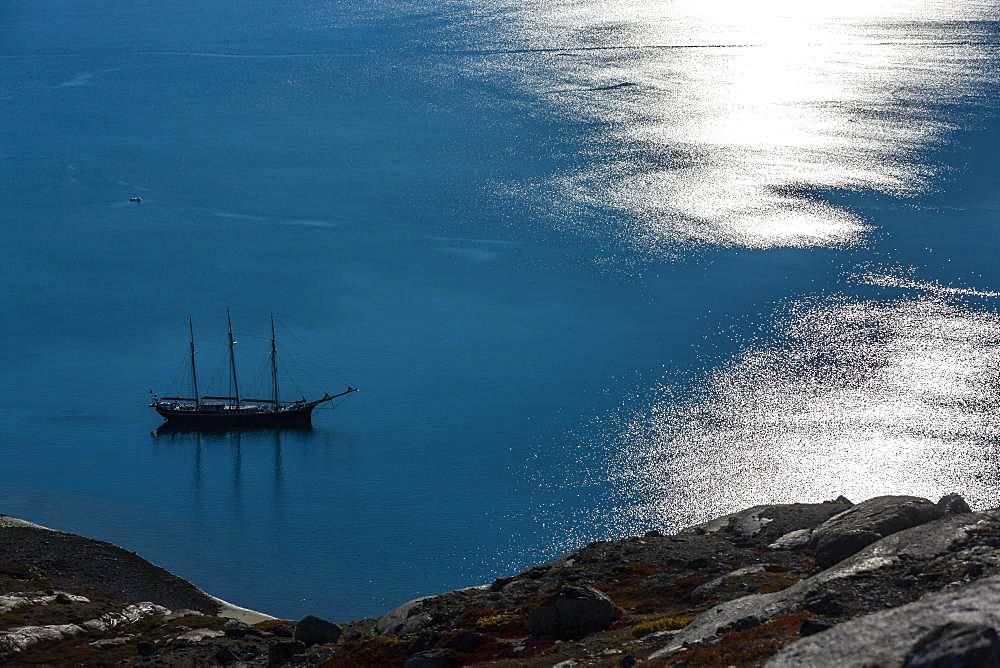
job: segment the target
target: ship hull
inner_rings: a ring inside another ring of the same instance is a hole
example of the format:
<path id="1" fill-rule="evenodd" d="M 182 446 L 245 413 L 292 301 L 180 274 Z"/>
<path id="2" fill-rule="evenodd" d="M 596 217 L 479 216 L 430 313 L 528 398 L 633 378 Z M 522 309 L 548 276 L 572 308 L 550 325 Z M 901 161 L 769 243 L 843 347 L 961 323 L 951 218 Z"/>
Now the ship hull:
<path id="1" fill-rule="evenodd" d="M 306 405 L 299 409 L 277 411 L 220 411 L 206 412 L 191 410 L 179 410 L 162 407 L 156 407 L 157 412 L 166 420 L 166 427 L 194 431 L 215 431 L 290 428 L 302 428 L 311 426 L 312 413 L 314 406 Z"/>

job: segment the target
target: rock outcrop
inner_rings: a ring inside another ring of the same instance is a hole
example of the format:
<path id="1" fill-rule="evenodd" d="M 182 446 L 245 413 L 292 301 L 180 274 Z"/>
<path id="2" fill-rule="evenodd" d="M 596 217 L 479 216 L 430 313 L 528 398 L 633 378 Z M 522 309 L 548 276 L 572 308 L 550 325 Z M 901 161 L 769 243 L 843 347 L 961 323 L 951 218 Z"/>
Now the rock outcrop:
<path id="1" fill-rule="evenodd" d="M 1000 553 L 993 549 L 994 536 L 1000 535 L 1000 512 L 949 515 L 935 521 L 898 532 L 867 546 L 853 556 L 777 592 L 740 597 L 708 610 L 672 639 L 672 643 L 655 655 L 658 659 L 670 656 L 687 644 L 704 642 L 716 636 L 718 630 L 731 628 L 740 620 L 751 616 L 765 622 L 791 613 L 806 612 L 836 618 L 847 618 L 870 611 L 908 602 L 928 591 L 934 591 L 974 573 L 1000 572 Z"/>
<path id="2" fill-rule="evenodd" d="M 300 641 L 307 647 L 318 644 L 335 643 L 340 637 L 342 633 L 341 626 L 315 616 L 308 615 L 296 624 L 293 636 L 294 640 Z"/>
<path id="3" fill-rule="evenodd" d="M 655 530 L 630 539 L 598 542 L 490 584 L 412 600 L 376 619 L 337 624 L 310 615 L 297 622 L 267 620 L 252 624 L 221 617 L 218 601 L 136 556 L 110 545 L 17 522 L 0 522 L 0 654 L 10 662 L 58 664 L 320 666 L 378 665 L 420 668 L 510 661 L 517 665 L 638 665 L 650 660 L 663 665 L 892 666 L 994 665 L 997 659 L 1000 600 L 1000 510 L 972 512 L 961 496 L 950 494 L 935 503 L 915 497 L 879 497 L 854 504 L 842 497 L 830 502 L 757 506 L 668 535 Z M 77 557 L 109 565 L 122 558 L 124 581 L 110 578 L 92 564 L 71 571 Z M 134 606 L 150 606 L 137 617 Z"/>
<path id="4" fill-rule="evenodd" d="M 904 659 L 904 668 L 938 668 L 942 666 L 1000 666 L 1000 637 L 991 625 L 949 622 L 929 633 L 916 643 Z"/>
<path id="5" fill-rule="evenodd" d="M 422 604 L 431 597 L 421 597 L 404 603 L 381 617 L 377 621 L 375 627 L 379 633 L 391 635 L 409 635 L 420 631 L 432 623 L 434 619 L 422 610 Z"/>
<path id="6" fill-rule="evenodd" d="M 940 518 L 945 514 L 944 508 L 922 498 L 899 496 L 886 496 L 874 498 L 858 504 L 843 512 L 830 518 L 813 530 L 809 545 L 815 550 L 817 562 L 822 567 L 830 566 L 856 553 L 868 545 L 896 532 Z"/>
<path id="7" fill-rule="evenodd" d="M 532 635 L 559 638 L 577 638 L 605 629 L 622 615 L 607 595 L 591 587 L 566 586 L 547 597 L 543 602 L 528 613 L 525 619 L 525 626 Z"/>
<path id="8" fill-rule="evenodd" d="M 941 509 L 944 514 L 960 514 L 972 512 L 964 498 L 957 494 L 952 493 L 946 495 L 939 500 L 936 505 Z"/>
<path id="9" fill-rule="evenodd" d="M 97 618 L 84 621 L 78 624 L 72 623 L 17 627 L 0 632 L 0 661 L 5 661 L 38 644 L 56 642 L 91 633 L 105 633 L 123 627 L 133 625 L 147 617 L 169 613 L 167 609 L 148 602 L 130 605 L 119 611 L 106 613 Z"/>
<path id="10" fill-rule="evenodd" d="M 868 615 L 840 624 L 822 633 L 792 643 L 767 664 L 771 668 L 806 666 L 933 666 L 952 665 L 959 666 L 1000 665 L 994 662 L 979 663 L 971 659 L 983 656 L 996 656 L 997 646 L 995 629 L 1000 628 L 1000 577 L 992 577 L 932 595 L 910 604 Z M 934 663 L 934 657 L 956 659 Z"/>
<path id="11" fill-rule="evenodd" d="M 0 595 L 0 614 L 5 614 L 19 608 L 51 604 L 56 603 L 63 605 L 75 603 L 90 603 L 89 599 L 85 597 L 63 592 L 52 591 L 52 593 L 42 591 L 38 592 L 19 592 Z"/>

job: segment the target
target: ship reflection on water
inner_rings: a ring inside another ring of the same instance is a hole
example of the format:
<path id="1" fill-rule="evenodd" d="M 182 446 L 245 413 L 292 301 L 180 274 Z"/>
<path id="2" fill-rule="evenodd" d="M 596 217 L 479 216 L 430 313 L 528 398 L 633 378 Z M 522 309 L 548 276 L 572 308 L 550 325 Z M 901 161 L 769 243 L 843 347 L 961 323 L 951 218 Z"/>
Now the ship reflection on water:
<path id="1" fill-rule="evenodd" d="M 311 448 L 326 445 L 323 431 L 308 427 L 284 429 L 206 432 L 169 427 L 162 427 L 153 432 L 155 446 L 172 448 L 174 457 L 190 458 L 192 504 L 196 510 L 203 506 L 203 493 L 207 487 L 240 512 L 243 508 L 244 476 L 248 476 L 255 494 L 266 493 L 267 485 L 262 483 L 266 477 L 271 476 L 271 493 L 267 503 L 272 512 L 277 516 L 282 514 L 285 485 L 285 450 L 293 446 L 306 455 Z M 249 464 L 253 470 L 245 470 Z"/>
<path id="2" fill-rule="evenodd" d="M 153 435 L 157 437 L 163 436 L 190 435 L 203 434 L 221 436 L 227 435 L 237 437 L 242 434 L 274 434 L 280 436 L 280 432 L 306 434 L 310 434 L 314 432 L 313 426 L 309 424 L 284 427 L 277 429 L 265 429 L 257 428 L 237 429 L 225 428 L 214 430 L 207 430 L 203 428 L 194 428 L 183 425 L 177 425 L 167 420 L 153 431 Z"/>

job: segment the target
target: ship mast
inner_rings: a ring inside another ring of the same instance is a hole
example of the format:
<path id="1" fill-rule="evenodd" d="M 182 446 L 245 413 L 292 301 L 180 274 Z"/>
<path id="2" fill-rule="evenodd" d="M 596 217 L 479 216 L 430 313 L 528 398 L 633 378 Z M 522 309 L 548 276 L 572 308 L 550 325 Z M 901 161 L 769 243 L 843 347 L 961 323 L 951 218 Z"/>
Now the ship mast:
<path id="1" fill-rule="evenodd" d="M 240 398 L 235 357 L 235 346 L 236 342 L 233 336 L 230 314 L 229 309 L 227 309 L 227 317 L 228 327 L 230 362 L 232 380 L 237 409 L 240 405 Z"/>
<path id="2" fill-rule="evenodd" d="M 273 402 L 275 413 L 280 409 L 279 394 L 278 368 L 277 363 L 276 338 L 274 318 L 272 314 L 271 319 L 272 338 L 271 341 L 271 363 Z"/>
<path id="3" fill-rule="evenodd" d="M 195 357 L 195 345 L 193 331 L 193 325 L 191 317 L 189 315 L 190 352 L 190 356 L 192 380 L 194 397 L 196 408 L 200 406 L 200 397 L 199 393 Z"/>

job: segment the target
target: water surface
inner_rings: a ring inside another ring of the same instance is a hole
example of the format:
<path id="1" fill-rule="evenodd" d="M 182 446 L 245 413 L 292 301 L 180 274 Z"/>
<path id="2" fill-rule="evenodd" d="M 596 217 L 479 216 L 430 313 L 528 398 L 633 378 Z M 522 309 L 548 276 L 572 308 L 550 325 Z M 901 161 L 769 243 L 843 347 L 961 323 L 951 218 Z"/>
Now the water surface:
<path id="1" fill-rule="evenodd" d="M 338 619 L 370 615 L 414 596 L 488 580 L 586 540 L 681 524 L 756 502 L 962 491 L 974 506 L 994 504 L 998 358 L 996 192 L 996 6 L 989 3 L 848 3 L 817 9 L 776 2 L 742 11 L 739 4 L 615 2 L 506 3 L 423 1 L 404 3 L 6 3 L 0 13 L 0 242 L 5 247 L 0 446 L 3 512 L 124 544 L 226 599 L 288 617 L 314 612 Z M 313 432 L 155 436 L 147 389 L 172 392 L 185 386 L 186 316 L 194 317 L 205 388 L 225 390 L 225 308 L 232 309 L 245 394 L 266 390 L 267 315 L 278 316 L 286 396 L 358 385 L 363 391 L 317 417 Z"/>

